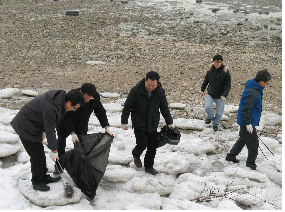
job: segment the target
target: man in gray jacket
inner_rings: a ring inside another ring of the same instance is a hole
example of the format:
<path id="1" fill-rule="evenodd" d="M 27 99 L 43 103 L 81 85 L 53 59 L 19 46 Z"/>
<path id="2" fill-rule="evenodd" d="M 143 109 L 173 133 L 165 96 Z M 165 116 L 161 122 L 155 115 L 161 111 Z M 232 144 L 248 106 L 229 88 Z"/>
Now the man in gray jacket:
<path id="1" fill-rule="evenodd" d="M 158 171 L 153 168 L 155 155 L 156 155 L 156 150 L 158 146 L 158 136 L 157 129 L 159 124 L 160 116 L 160 111 L 165 119 L 166 123 L 170 128 L 174 128 L 173 120 L 171 116 L 166 97 L 164 90 L 159 82 L 159 73 L 151 71 L 146 74 L 146 78 L 142 79 L 137 85 L 132 88 L 126 100 L 122 113 L 121 120 L 122 128 L 125 129 L 127 128 L 129 114 L 131 113 L 132 123 L 136 139 L 136 145 L 132 152 L 134 159 L 134 163 L 138 168 L 142 167 L 142 163 L 140 159 L 140 156 L 147 147 L 147 149 L 144 160 L 145 172 L 155 175 L 159 173 Z"/>
<path id="2" fill-rule="evenodd" d="M 25 104 L 12 120 L 11 124 L 15 131 L 19 136 L 24 147 L 30 157 L 33 189 L 35 190 L 46 191 L 50 190 L 50 188 L 47 184 L 60 180 L 60 177 L 54 178 L 47 174 L 46 159 L 42 142 L 44 133 L 45 134 L 48 142 L 48 148 L 52 150 L 50 154 L 51 159 L 54 160 L 58 159 L 56 132 L 55 130 L 57 122 L 65 115 L 66 111 L 73 111 L 77 109 L 86 102 L 80 91 L 74 90 L 67 93 L 62 90 L 52 90 L 42 94 Z"/>

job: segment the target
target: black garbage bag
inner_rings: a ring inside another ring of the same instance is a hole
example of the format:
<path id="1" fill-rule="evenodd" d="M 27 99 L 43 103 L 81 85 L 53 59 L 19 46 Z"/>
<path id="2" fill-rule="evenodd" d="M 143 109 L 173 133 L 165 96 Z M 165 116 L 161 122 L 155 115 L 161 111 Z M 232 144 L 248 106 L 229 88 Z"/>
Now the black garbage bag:
<path id="1" fill-rule="evenodd" d="M 180 142 L 180 139 L 181 135 L 178 129 L 176 128 L 170 128 L 166 125 L 165 125 L 158 134 L 158 147 L 164 146 L 167 142 L 167 144 L 176 145 Z"/>
<path id="2" fill-rule="evenodd" d="M 77 186 L 84 194 L 92 199 L 94 199 L 99 184 L 105 172 L 108 162 L 108 158 L 111 144 L 114 138 L 107 133 L 93 133 L 95 134 L 78 135 L 79 141 L 74 143 L 74 149 L 66 152 L 65 157 L 61 159 L 61 163 L 63 163 L 66 170 L 73 180 Z"/>

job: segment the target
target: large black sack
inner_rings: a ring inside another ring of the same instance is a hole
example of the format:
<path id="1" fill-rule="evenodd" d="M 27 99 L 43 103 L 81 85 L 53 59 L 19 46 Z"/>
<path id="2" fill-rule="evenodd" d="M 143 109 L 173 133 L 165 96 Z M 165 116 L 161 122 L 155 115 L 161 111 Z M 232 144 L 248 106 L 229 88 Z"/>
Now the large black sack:
<path id="1" fill-rule="evenodd" d="M 107 133 L 93 133 L 95 134 L 78 135 L 79 141 L 74 143 L 74 149 L 67 152 L 62 160 L 61 160 L 64 164 L 64 166 L 69 175 L 70 175 L 77 186 L 84 194 L 92 199 L 95 197 L 97 188 L 105 172 L 107 166 L 109 153 L 111 144 L 114 138 Z"/>

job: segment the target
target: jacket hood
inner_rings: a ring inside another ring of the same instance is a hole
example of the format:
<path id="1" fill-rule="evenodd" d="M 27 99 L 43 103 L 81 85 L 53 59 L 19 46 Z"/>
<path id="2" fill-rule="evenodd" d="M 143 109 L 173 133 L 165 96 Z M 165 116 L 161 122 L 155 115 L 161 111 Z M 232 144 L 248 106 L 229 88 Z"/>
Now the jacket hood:
<path id="1" fill-rule="evenodd" d="M 260 86 L 256 81 L 255 79 L 250 79 L 252 80 L 248 80 L 245 84 L 245 88 L 253 88 L 259 90 L 263 90 L 265 87 Z"/>
<path id="2" fill-rule="evenodd" d="M 65 101 L 65 94 L 66 92 L 62 90 L 53 90 L 51 91 L 46 93 L 45 97 L 47 100 L 48 101 L 52 104 L 56 106 L 58 106 L 62 107 L 64 105 Z"/>

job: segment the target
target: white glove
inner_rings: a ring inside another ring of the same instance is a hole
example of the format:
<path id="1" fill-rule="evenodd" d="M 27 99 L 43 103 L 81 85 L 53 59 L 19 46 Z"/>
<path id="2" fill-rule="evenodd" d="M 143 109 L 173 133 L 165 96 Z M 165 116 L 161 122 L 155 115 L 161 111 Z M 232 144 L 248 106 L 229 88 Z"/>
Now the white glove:
<path id="1" fill-rule="evenodd" d="M 127 124 L 121 124 L 121 128 L 124 130 L 125 130 L 129 129 L 127 128 Z"/>
<path id="2" fill-rule="evenodd" d="M 72 136 L 72 140 L 74 144 L 77 140 L 78 142 L 78 136 L 74 133 L 70 136 Z"/>
<path id="3" fill-rule="evenodd" d="M 42 134 L 42 142 L 46 137 L 46 133 L 44 131 Z"/>
<path id="4" fill-rule="evenodd" d="M 174 130 L 175 126 L 174 124 L 172 124 L 168 125 L 169 128 L 173 128 Z"/>
<path id="5" fill-rule="evenodd" d="M 226 98 L 223 96 L 221 96 L 221 101 L 226 101 Z"/>
<path id="6" fill-rule="evenodd" d="M 105 127 L 105 133 L 107 133 L 112 136 L 113 134 L 109 127 Z"/>
<path id="7" fill-rule="evenodd" d="M 51 151 L 50 154 L 50 158 L 55 161 L 57 158 L 58 160 L 58 152 Z"/>
<path id="8" fill-rule="evenodd" d="M 251 135 L 253 132 L 253 128 L 251 124 L 247 125 L 246 126 L 247 130 Z"/>

